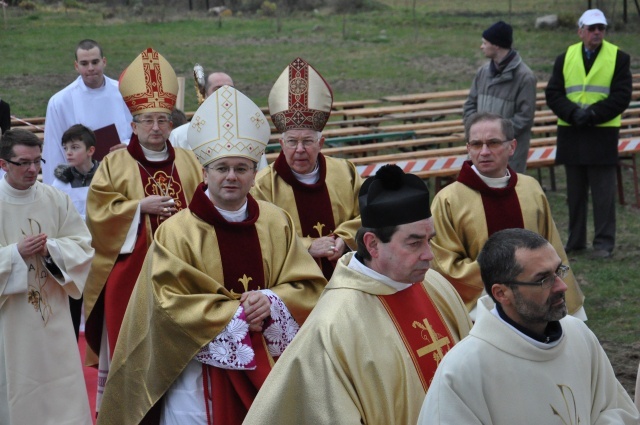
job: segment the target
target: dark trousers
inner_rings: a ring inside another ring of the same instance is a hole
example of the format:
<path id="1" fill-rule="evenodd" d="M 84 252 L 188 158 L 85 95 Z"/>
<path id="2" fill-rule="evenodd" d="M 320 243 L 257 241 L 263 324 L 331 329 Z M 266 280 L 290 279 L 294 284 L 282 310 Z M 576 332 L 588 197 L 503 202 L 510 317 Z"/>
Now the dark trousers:
<path id="1" fill-rule="evenodd" d="M 616 165 L 565 165 L 569 213 L 569 238 L 566 246 L 567 250 L 586 248 L 587 238 L 587 217 L 589 190 L 591 190 L 593 209 L 594 230 L 593 249 L 612 252 L 615 245 L 616 217 L 615 205 L 616 199 Z"/>
<path id="2" fill-rule="evenodd" d="M 79 330 L 81 322 L 81 313 L 82 309 L 83 297 L 77 300 L 69 297 L 69 301 L 71 316 L 73 324 L 76 337 L 77 341 L 79 337 Z"/>

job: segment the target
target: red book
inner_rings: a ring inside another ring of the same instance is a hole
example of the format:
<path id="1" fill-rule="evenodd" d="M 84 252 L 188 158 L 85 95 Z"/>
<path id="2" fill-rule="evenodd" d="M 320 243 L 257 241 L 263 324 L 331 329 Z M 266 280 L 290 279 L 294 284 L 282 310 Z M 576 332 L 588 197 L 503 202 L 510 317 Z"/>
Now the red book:
<path id="1" fill-rule="evenodd" d="M 96 149 L 94 154 L 93 159 L 100 161 L 109 153 L 111 147 L 121 143 L 115 124 L 110 124 L 110 125 L 103 127 L 99 129 L 93 130 L 96 137 Z"/>

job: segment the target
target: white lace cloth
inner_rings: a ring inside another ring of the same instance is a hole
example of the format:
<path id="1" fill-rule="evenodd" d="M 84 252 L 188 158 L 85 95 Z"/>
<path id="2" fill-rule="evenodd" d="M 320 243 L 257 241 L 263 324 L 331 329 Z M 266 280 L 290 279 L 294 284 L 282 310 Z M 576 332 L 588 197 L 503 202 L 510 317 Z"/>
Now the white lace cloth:
<path id="1" fill-rule="evenodd" d="M 240 305 L 229 323 L 217 337 L 201 349 L 195 358 L 199 362 L 219 368 L 235 370 L 252 370 L 256 368 L 255 355 L 249 333 L 249 325 L 246 320 L 244 308 Z M 259 290 L 266 295 L 271 302 L 270 315 L 265 321 L 263 328 L 263 333 L 269 353 L 275 357 L 280 356 L 299 330 L 299 326 L 293 318 L 285 304 L 272 290 Z"/>

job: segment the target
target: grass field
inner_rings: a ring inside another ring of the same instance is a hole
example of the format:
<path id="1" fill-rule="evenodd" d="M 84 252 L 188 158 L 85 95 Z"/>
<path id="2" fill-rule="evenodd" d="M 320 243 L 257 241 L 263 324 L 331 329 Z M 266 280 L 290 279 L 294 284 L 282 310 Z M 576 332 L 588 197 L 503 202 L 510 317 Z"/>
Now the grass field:
<path id="1" fill-rule="evenodd" d="M 514 45 L 541 81 L 547 81 L 555 56 L 578 40 L 574 26 L 550 30 L 534 30 L 536 16 L 557 13 L 566 22 L 575 23 L 587 2 L 574 0 L 506 1 L 479 0 L 472 2 L 419 0 L 414 14 L 411 0 L 386 0 L 389 9 L 345 16 L 329 14 L 326 10 L 284 18 L 281 32 L 277 32 L 274 18 L 237 17 L 225 18 L 219 27 L 217 18 L 206 18 L 204 12 L 182 12 L 174 8 L 147 8 L 146 15 L 133 17 L 123 10 L 115 10 L 115 18 L 103 19 L 104 8 L 94 4 L 68 10 L 43 7 L 30 12 L 9 8 L 0 35 L 0 96 L 11 104 L 12 113 L 20 117 L 44 116 L 49 97 L 74 79 L 73 50 L 79 39 L 93 38 L 102 43 L 108 61 L 107 74 L 114 78 L 147 46 L 153 46 L 169 60 L 178 74 L 187 77 L 186 110 L 195 110 L 196 101 L 191 85 L 191 73 L 194 62 L 202 63 L 206 71 L 223 70 L 232 75 L 238 87 L 260 105 L 265 105 L 271 86 L 284 67 L 296 56 L 302 56 L 314 65 L 332 85 L 336 100 L 380 97 L 386 95 L 469 87 L 476 69 L 484 60 L 479 51 L 481 31 L 499 19 L 509 20 L 515 27 Z M 585 292 L 588 323 L 602 341 L 623 384 L 631 393 L 640 355 L 640 266 L 640 222 L 638 209 L 625 206 L 618 209 L 618 242 L 614 258 L 607 261 L 589 261 L 585 254 L 572 258 L 572 264 Z M 611 30 L 607 38 L 632 55 L 632 72 L 640 72 L 640 19 L 630 2 L 629 24 L 622 23 L 620 1 L 601 2 L 609 17 Z M 558 191 L 548 194 L 557 225 L 565 238 L 567 223 L 563 170 L 558 168 Z M 630 175 L 626 175 L 627 199 L 633 200 Z"/>

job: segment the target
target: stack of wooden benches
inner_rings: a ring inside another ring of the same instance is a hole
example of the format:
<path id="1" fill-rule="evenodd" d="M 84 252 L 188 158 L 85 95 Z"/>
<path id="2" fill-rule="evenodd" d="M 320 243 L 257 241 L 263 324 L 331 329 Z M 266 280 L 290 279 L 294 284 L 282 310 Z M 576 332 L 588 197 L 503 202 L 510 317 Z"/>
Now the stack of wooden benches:
<path id="1" fill-rule="evenodd" d="M 468 90 L 445 91 L 388 96 L 377 99 L 338 101 L 334 102 L 332 115 L 323 133 L 326 139 L 323 152 L 328 155 L 350 159 L 357 167 L 363 178 L 371 175 L 381 166 L 388 163 L 395 163 L 423 178 L 435 178 L 437 189 L 441 179 L 455 177 L 466 157 L 462 116 L 462 107 L 468 95 Z M 540 170 L 547 167 L 552 174 L 555 156 L 556 128 L 556 117 L 546 106 L 544 98 L 545 83 L 538 83 L 536 111 L 527 168 Z M 638 180 L 635 157 L 640 150 L 640 73 L 633 74 L 633 90 L 632 103 L 623 115 L 619 148 L 622 168 L 631 168 L 636 189 L 636 202 L 640 207 L 640 193 L 637 188 Z M 43 138 L 44 117 L 12 121 L 12 126 L 28 128 Z M 279 153 L 278 135 L 272 124 L 272 134 L 266 157 L 270 163 Z M 554 181 L 551 173 L 553 189 Z"/>

